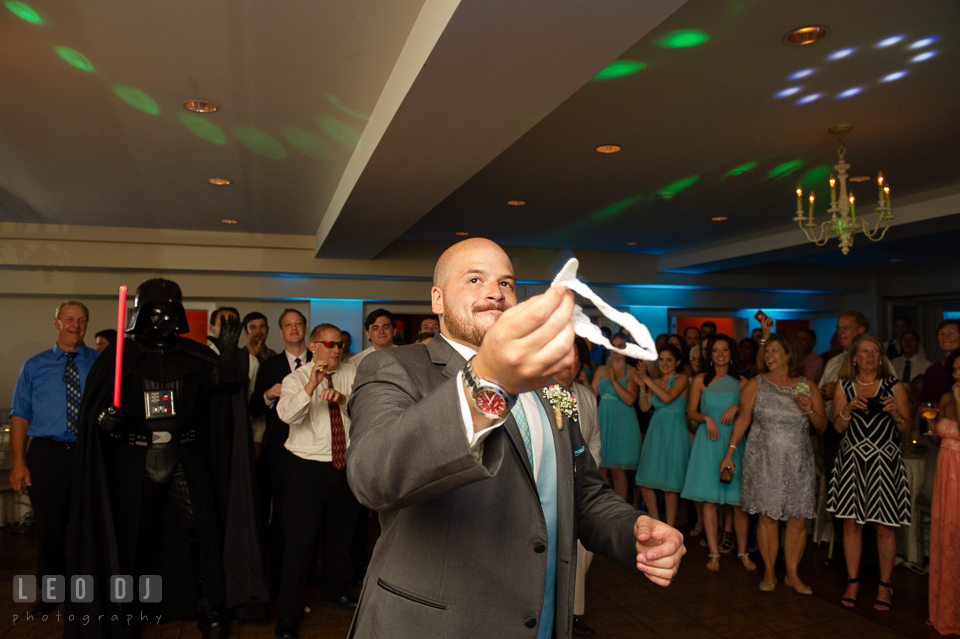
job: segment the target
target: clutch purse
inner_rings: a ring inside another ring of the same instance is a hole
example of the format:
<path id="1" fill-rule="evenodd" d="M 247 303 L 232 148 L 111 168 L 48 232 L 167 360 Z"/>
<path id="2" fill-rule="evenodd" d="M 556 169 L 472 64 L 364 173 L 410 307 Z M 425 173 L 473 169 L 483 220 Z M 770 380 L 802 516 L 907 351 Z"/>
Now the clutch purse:
<path id="1" fill-rule="evenodd" d="M 732 480 L 732 472 L 729 467 L 722 470 L 720 477 L 720 482 L 724 484 L 730 484 Z"/>

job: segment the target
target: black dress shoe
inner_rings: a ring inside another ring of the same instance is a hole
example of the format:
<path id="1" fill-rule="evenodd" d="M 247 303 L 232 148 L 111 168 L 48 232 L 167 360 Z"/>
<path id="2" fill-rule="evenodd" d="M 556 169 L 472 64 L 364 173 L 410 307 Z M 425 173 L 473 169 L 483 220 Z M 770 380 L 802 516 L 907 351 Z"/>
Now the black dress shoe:
<path id="1" fill-rule="evenodd" d="M 212 610 L 202 615 L 198 622 L 198 627 L 204 639 L 220 639 L 225 635 L 228 622 L 224 614 L 216 610 Z"/>
<path id="2" fill-rule="evenodd" d="M 575 616 L 573 620 L 572 629 L 573 634 L 577 636 L 592 636 L 594 633 L 593 629 L 580 620 L 580 618 Z"/>
<path id="3" fill-rule="evenodd" d="M 342 595 L 334 598 L 326 599 L 321 599 L 319 603 L 320 607 L 328 607 L 337 608 L 345 610 L 356 610 L 359 600 L 346 594 Z"/>
<path id="4" fill-rule="evenodd" d="M 55 602 L 45 602 L 41 600 L 38 600 L 31 609 L 31 614 L 36 617 L 41 617 L 55 610 L 59 604 Z"/>
<path id="5" fill-rule="evenodd" d="M 299 639 L 298 624 L 298 619 L 295 617 L 288 617 L 282 616 L 278 618 L 274 639 Z"/>

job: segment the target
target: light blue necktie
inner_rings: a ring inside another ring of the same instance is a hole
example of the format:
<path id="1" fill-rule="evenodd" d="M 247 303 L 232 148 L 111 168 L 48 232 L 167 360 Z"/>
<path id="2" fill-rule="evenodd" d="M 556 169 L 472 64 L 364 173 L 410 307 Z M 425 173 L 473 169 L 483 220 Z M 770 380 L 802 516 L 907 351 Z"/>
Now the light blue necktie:
<path id="1" fill-rule="evenodd" d="M 519 399 L 511 410 L 516 422 L 526 449 L 527 455 L 530 463 L 531 469 L 535 469 L 529 426 L 525 412 Z"/>
<path id="2" fill-rule="evenodd" d="M 537 636 L 537 639 L 550 639 L 553 635 L 556 600 L 557 559 L 558 511 L 558 490 L 556 453 L 551 420 L 538 397 L 535 396 L 540 415 L 543 435 L 543 449 L 537 479 L 537 488 L 543 515 L 547 530 L 547 564 L 545 573 L 544 596 Z"/>

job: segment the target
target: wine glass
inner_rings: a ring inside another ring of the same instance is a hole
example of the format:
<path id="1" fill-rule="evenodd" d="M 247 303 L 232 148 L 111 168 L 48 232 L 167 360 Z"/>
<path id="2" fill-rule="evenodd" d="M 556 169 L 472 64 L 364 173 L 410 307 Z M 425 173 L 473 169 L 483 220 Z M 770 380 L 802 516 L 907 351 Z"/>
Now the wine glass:
<path id="1" fill-rule="evenodd" d="M 921 403 L 921 415 L 927 420 L 928 426 L 927 431 L 923 434 L 927 436 L 936 436 L 937 434 L 935 430 L 935 421 L 940 411 L 938 402 L 928 402 Z"/>

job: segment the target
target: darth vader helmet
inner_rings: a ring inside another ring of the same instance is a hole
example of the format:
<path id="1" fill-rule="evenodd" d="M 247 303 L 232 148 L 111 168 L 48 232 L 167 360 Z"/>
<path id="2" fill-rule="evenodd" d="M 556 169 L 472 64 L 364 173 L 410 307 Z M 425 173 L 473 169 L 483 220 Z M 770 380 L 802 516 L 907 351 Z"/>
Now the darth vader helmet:
<path id="1" fill-rule="evenodd" d="M 132 335 L 143 335 L 156 330 L 171 330 L 177 334 L 184 334 L 190 330 L 182 301 L 182 291 L 176 282 L 161 278 L 144 281 L 137 289 L 131 319 L 125 332 Z"/>

